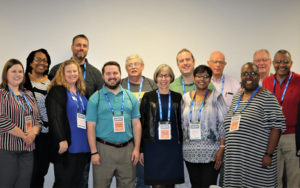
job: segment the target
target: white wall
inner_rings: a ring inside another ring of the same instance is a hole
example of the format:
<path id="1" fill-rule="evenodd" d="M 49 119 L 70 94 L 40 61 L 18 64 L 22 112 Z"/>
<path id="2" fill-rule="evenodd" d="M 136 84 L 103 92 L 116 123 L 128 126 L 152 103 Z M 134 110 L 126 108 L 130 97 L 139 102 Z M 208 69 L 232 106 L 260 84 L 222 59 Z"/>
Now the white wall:
<path id="1" fill-rule="evenodd" d="M 262 48 L 268 49 L 272 55 L 279 49 L 286 49 L 290 51 L 294 62 L 292 70 L 300 73 L 300 13 L 300 1 L 294 0 L 281 1 L 277 0 L 167 0 L 68 0 L 62 1 L 58 0 L 1 0 L 0 7 L 0 31 L 1 35 L 0 56 L 0 70 L 9 58 L 17 58 L 25 64 L 26 58 L 31 51 L 40 48 L 48 49 L 54 65 L 72 56 L 70 48 L 72 37 L 80 33 L 86 34 L 90 41 L 90 47 L 88 58 L 91 63 L 100 69 L 105 61 L 116 60 L 121 64 L 124 78 L 126 74 L 124 66 L 125 57 L 132 53 L 138 53 L 143 57 L 146 64 L 144 74 L 151 78 L 155 68 L 162 63 L 173 65 L 176 76 L 180 75 L 175 62 L 176 53 L 184 47 L 189 49 L 193 52 L 198 64 L 206 63 L 210 53 L 215 50 L 220 50 L 225 54 L 228 64 L 224 71 L 239 79 L 240 68 L 243 63 L 250 61 L 255 50 Z"/>

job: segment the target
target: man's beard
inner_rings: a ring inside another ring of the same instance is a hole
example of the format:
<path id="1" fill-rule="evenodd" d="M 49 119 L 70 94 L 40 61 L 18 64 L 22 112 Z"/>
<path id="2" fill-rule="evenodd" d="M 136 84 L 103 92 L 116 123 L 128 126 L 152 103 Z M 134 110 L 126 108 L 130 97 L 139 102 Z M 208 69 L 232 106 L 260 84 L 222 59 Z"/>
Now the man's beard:
<path id="1" fill-rule="evenodd" d="M 110 85 L 104 81 L 105 86 L 108 87 L 108 88 L 113 90 L 117 88 L 120 84 L 121 80 L 120 80 L 114 85 Z"/>
<path id="2" fill-rule="evenodd" d="M 75 54 L 78 59 L 78 60 L 83 61 L 86 57 L 87 54 L 81 55 L 80 56 L 78 52 L 77 54 Z"/>

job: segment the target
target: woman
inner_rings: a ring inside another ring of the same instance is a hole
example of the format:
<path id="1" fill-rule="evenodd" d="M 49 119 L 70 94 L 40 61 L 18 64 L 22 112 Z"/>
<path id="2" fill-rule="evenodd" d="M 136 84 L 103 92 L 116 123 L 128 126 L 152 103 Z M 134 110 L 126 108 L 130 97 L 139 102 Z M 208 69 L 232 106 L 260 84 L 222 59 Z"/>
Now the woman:
<path id="1" fill-rule="evenodd" d="M 212 74 L 212 70 L 208 67 L 204 65 L 200 65 L 193 71 L 195 86 L 196 84 L 196 90 L 187 93 L 183 95 L 182 110 L 183 134 L 183 155 L 189 174 L 192 187 L 208 187 L 217 183 L 217 178 L 219 169 L 222 163 L 222 159 L 224 150 L 224 135 L 225 137 L 224 129 L 222 124 L 227 112 L 227 108 L 221 93 L 220 93 L 215 90 L 209 90 L 208 86 L 211 80 Z"/>
<path id="2" fill-rule="evenodd" d="M 0 187 L 18 187 L 22 188 L 30 187 L 30 182 L 32 173 L 33 161 L 33 151 L 35 147 L 34 143 L 36 136 L 39 132 L 42 123 L 37 104 L 35 99 L 30 91 L 24 89 L 23 85 L 24 83 L 24 71 L 22 63 L 15 59 L 9 59 L 4 66 L 2 74 L 2 82 L 0 86 L 0 165 Z"/>
<path id="3" fill-rule="evenodd" d="M 234 97 L 232 105 L 224 121 L 224 125 L 226 132 L 225 167 L 224 180 L 224 187 L 277 187 L 277 155 L 276 149 L 280 136 L 280 132 L 285 130 L 285 119 L 282 113 L 279 105 L 275 97 L 267 90 L 260 87 L 259 84 L 260 77 L 258 67 L 252 63 L 246 63 L 241 70 L 241 85 L 244 91 Z"/>
<path id="4" fill-rule="evenodd" d="M 31 182 L 31 187 L 43 187 L 44 181 L 44 176 L 47 174 L 50 162 L 49 159 L 49 149 L 50 143 L 48 131 L 48 120 L 45 103 L 45 99 L 47 94 L 47 88 L 51 81 L 48 78 L 48 74 L 49 68 L 51 64 L 51 60 L 48 52 L 44 49 L 37 49 L 39 50 L 32 51 L 27 58 L 24 87 L 32 92 L 36 99 L 38 105 L 39 111 L 42 117 L 43 122 L 43 126 L 41 128 L 40 134 L 36 138 L 36 148 L 34 151 L 34 159 L 33 172 Z"/>
<path id="5" fill-rule="evenodd" d="M 84 80 L 79 66 L 77 62 L 73 60 L 67 60 L 61 64 L 54 78 L 51 82 L 48 89 L 49 91 L 46 101 L 46 105 L 49 119 L 49 129 L 52 140 L 52 147 L 55 153 L 54 156 L 54 168 L 55 180 L 54 187 L 80 187 L 80 183 L 83 179 L 84 168 L 89 161 L 90 157 L 90 149 L 88 143 L 87 136 L 85 115 L 86 113 L 87 100 L 84 95 L 85 89 Z"/>
<path id="6" fill-rule="evenodd" d="M 174 81 L 174 73 L 169 65 L 163 64 L 156 69 L 154 73 L 154 81 L 157 83 L 158 89 L 145 93 L 142 99 L 140 108 L 142 129 L 142 152 L 140 162 L 145 168 L 144 178 L 145 184 L 150 185 L 154 188 L 163 188 L 172 187 L 176 184 L 184 182 L 182 148 L 181 111 L 180 104 L 181 98 L 180 94 L 169 90 L 170 83 Z"/>

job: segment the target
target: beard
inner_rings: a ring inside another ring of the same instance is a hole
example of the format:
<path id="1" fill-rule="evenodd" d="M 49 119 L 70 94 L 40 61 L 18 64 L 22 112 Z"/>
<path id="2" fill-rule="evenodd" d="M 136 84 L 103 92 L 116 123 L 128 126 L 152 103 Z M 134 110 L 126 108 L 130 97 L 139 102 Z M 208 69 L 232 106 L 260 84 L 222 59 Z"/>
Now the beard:
<path id="1" fill-rule="evenodd" d="M 105 81 L 104 82 L 105 86 L 108 88 L 113 90 L 117 88 L 120 84 L 121 80 L 119 78 L 118 83 L 117 81 L 115 85 L 108 85 L 110 84 Z"/>
<path id="2" fill-rule="evenodd" d="M 83 61 L 86 57 L 88 55 L 83 53 L 83 55 L 79 55 L 79 53 L 76 53 L 75 56 L 81 61 Z"/>

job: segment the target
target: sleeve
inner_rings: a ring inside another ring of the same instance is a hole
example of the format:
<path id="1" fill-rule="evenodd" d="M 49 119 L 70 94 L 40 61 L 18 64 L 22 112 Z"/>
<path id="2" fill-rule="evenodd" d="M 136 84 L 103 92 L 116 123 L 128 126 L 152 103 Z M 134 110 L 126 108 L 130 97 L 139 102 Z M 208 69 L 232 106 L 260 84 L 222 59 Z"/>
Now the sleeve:
<path id="1" fill-rule="evenodd" d="M 263 111 L 264 109 L 265 128 L 268 129 L 273 129 L 271 128 L 281 129 L 281 133 L 283 133 L 286 129 L 286 127 L 285 118 L 283 114 L 280 106 L 277 100 L 269 91 L 267 95 L 265 95 L 264 102 Z"/>
<path id="2" fill-rule="evenodd" d="M 36 99 L 35 98 L 33 95 L 34 94 L 30 91 L 26 90 L 25 92 L 28 97 L 29 98 L 30 98 L 31 103 L 33 111 L 34 116 L 33 119 L 34 126 L 38 126 L 41 127 L 42 123 L 43 125 L 42 116 L 40 114 Z"/>
<path id="3" fill-rule="evenodd" d="M 216 103 L 217 109 L 217 116 L 218 120 L 217 118 L 218 126 L 217 124 L 219 133 L 221 139 L 223 138 L 224 140 L 225 136 L 225 132 L 224 125 L 223 123 L 225 118 L 227 114 L 227 107 L 223 97 L 221 93 L 220 95 L 218 95 Z"/>
<path id="4" fill-rule="evenodd" d="M 147 99 L 148 93 L 145 93 L 141 101 L 140 107 L 140 111 L 141 117 L 140 119 L 142 128 L 142 134 L 140 148 L 140 152 L 142 153 L 144 152 L 143 143 L 145 134 L 146 126 L 145 128 L 145 123 L 147 120 L 147 116 L 146 112 L 148 101 Z"/>
<path id="5" fill-rule="evenodd" d="M 0 110 L 0 134 L 3 133 L 7 132 L 15 128 L 17 125 L 14 123 L 12 121 L 6 114 L 10 111 L 16 112 L 16 110 L 11 108 L 15 107 L 13 105 L 13 104 L 9 102 L 6 96 L 10 95 L 9 94 L 7 95 L 4 94 L 4 89 L 1 89 L 0 92 L 0 101 L 1 105 Z"/>
<path id="6" fill-rule="evenodd" d="M 182 125 L 181 116 L 181 112 L 182 110 L 181 109 L 182 97 L 179 93 L 178 99 L 178 103 L 177 101 L 178 107 L 176 115 L 177 113 L 177 124 L 179 125 L 177 125 L 179 133 L 179 140 L 182 144 L 183 138 L 183 134 Z"/>
<path id="7" fill-rule="evenodd" d="M 65 113 L 66 106 L 64 106 L 62 100 L 66 100 L 63 97 L 62 89 L 61 88 L 53 87 L 50 91 L 46 99 L 46 106 L 48 115 L 49 123 L 49 129 L 55 140 L 58 142 L 65 140 L 67 140 L 67 134 L 65 128 L 64 130 L 65 125 L 66 127 L 64 119 L 66 118 L 66 111 Z"/>
<path id="8" fill-rule="evenodd" d="M 86 120 L 91 122 L 95 122 L 97 121 L 98 107 L 99 102 L 100 90 L 96 92 L 89 98 L 87 106 L 86 119 Z"/>

